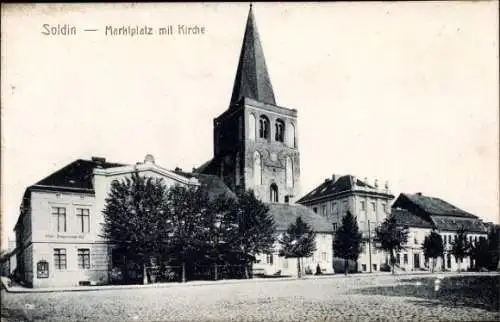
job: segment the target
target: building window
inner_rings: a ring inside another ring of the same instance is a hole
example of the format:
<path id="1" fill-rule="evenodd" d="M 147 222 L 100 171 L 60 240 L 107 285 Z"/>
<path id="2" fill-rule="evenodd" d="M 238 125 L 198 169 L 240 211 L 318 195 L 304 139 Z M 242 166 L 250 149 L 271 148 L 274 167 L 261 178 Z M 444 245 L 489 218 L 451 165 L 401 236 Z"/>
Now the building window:
<path id="1" fill-rule="evenodd" d="M 277 120 L 275 124 L 275 141 L 282 142 L 284 142 L 284 138 L 285 126 L 284 122 L 281 120 Z"/>
<path id="2" fill-rule="evenodd" d="M 276 184 L 274 182 L 270 187 L 270 201 L 273 202 L 278 202 L 279 200 L 278 192 L 278 188 Z"/>
<path id="3" fill-rule="evenodd" d="M 373 271 L 377 271 L 377 264 L 373 264 Z"/>
<path id="4" fill-rule="evenodd" d="M 336 232 L 337 230 L 337 223 L 333 223 L 333 231 Z"/>
<path id="5" fill-rule="evenodd" d="M 376 212 L 376 203 L 375 202 L 371 202 L 372 210 L 374 212 Z"/>
<path id="6" fill-rule="evenodd" d="M 451 243 L 452 237 L 450 236 L 452 235 L 448 235 L 448 243 L 452 244 Z"/>
<path id="7" fill-rule="evenodd" d="M 37 263 L 37 278 L 48 278 L 49 276 L 49 265 L 47 261 L 42 260 Z"/>
<path id="8" fill-rule="evenodd" d="M 418 240 L 416 236 L 414 238 L 414 244 L 417 245 L 418 245 Z"/>
<path id="9" fill-rule="evenodd" d="M 265 116 L 260 116 L 259 123 L 259 136 L 260 138 L 269 139 L 269 119 Z"/>
<path id="10" fill-rule="evenodd" d="M 366 272 L 367 269 L 366 264 L 362 264 L 362 271 Z"/>
<path id="11" fill-rule="evenodd" d="M 347 201 L 343 201 L 343 212 L 346 213 L 348 212 L 348 201 L 346 200 Z"/>
<path id="12" fill-rule="evenodd" d="M 403 263 L 404 265 L 408 264 L 408 254 L 404 253 L 403 256 Z"/>
<path id="13" fill-rule="evenodd" d="M 321 253 L 322 257 L 322 261 L 326 261 L 327 259 L 327 253 L 325 252 L 323 252 Z"/>
<path id="14" fill-rule="evenodd" d="M 90 269 L 90 250 L 88 249 L 78 249 L 78 268 L 81 269 Z"/>
<path id="15" fill-rule="evenodd" d="M 64 270 L 67 268 L 66 261 L 66 249 L 62 248 L 58 248 L 54 249 L 54 263 L 55 269 L 60 270 Z"/>
<path id="16" fill-rule="evenodd" d="M 294 148 L 296 147 L 295 134 L 295 128 L 293 124 L 289 123 L 288 127 L 290 128 L 287 130 L 288 146 Z"/>
<path id="17" fill-rule="evenodd" d="M 366 205 L 365 201 L 361 201 L 360 203 L 361 207 L 361 211 L 365 211 L 366 209 Z"/>
<path id="18" fill-rule="evenodd" d="M 323 205 L 322 208 L 322 215 L 326 216 L 327 214 L 327 209 L 326 205 Z"/>
<path id="19" fill-rule="evenodd" d="M 52 215 L 55 223 L 55 227 L 57 232 L 66 232 L 66 208 L 62 207 L 53 207 L 52 210 Z"/>
<path id="20" fill-rule="evenodd" d="M 397 253 L 396 256 L 396 261 L 399 266 L 401 263 L 400 253 Z"/>
<path id="21" fill-rule="evenodd" d="M 249 140 L 255 140 L 255 135 L 256 129 L 255 124 L 256 126 L 256 120 L 254 115 L 252 114 L 249 115 L 249 119 L 248 136 Z"/>
<path id="22" fill-rule="evenodd" d="M 386 213 L 387 212 L 386 205 L 387 204 L 383 203 L 381 204 L 383 213 Z"/>
<path id="23" fill-rule="evenodd" d="M 447 267 L 450 268 L 451 268 L 451 254 L 448 253 L 447 256 Z"/>
<path id="24" fill-rule="evenodd" d="M 318 211 L 317 207 L 313 207 L 313 210 L 316 214 Z"/>
<path id="25" fill-rule="evenodd" d="M 89 232 L 90 232 L 90 222 L 89 209 L 83 208 L 77 208 L 76 210 L 77 214 L 78 224 L 80 226 L 80 230 L 82 233 Z"/>
<path id="26" fill-rule="evenodd" d="M 286 185 L 288 188 L 292 188 L 293 186 L 293 166 L 291 158 L 288 155 L 286 158 L 285 172 L 286 170 Z"/>
<path id="27" fill-rule="evenodd" d="M 266 257 L 266 263 L 270 265 L 273 265 L 273 254 L 267 254 Z"/>
<path id="28" fill-rule="evenodd" d="M 262 184 L 262 163 L 261 156 L 257 150 L 254 154 L 254 183 L 257 187 L 258 186 Z"/>
<path id="29" fill-rule="evenodd" d="M 331 203 L 331 213 L 334 214 L 336 213 L 336 204 L 335 203 Z"/>

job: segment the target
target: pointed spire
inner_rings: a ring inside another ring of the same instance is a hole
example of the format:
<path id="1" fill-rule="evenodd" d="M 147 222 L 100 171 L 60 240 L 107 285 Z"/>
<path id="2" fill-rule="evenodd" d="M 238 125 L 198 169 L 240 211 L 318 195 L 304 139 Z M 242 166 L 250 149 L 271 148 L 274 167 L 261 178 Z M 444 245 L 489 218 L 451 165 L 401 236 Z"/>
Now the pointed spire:
<path id="1" fill-rule="evenodd" d="M 238 67 L 234 83 L 230 106 L 234 105 L 243 97 L 247 97 L 265 103 L 276 105 L 273 89 L 267 69 L 263 52 L 252 8 L 252 4 L 250 4 L 249 12 L 243 42 L 239 59 Z"/>

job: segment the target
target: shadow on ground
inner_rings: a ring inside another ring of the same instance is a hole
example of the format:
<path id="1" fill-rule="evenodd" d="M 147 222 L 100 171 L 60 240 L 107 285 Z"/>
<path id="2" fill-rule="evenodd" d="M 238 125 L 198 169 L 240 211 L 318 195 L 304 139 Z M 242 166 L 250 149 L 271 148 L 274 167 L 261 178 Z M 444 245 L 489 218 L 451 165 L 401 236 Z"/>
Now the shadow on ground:
<path id="1" fill-rule="evenodd" d="M 441 280 L 440 289 L 436 292 L 434 289 L 436 278 L 429 277 L 410 279 L 398 279 L 398 285 L 388 286 L 370 287 L 354 290 L 353 293 L 365 295 L 378 295 L 389 296 L 412 297 L 418 298 L 419 300 L 411 302 L 417 305 L 428 306 L 433 306 L 464 307 L 477 308 L 495 312 L 499 312 L 499 298 L 500 276 L 457 276 L 455 277 L 446 277 Z"/>

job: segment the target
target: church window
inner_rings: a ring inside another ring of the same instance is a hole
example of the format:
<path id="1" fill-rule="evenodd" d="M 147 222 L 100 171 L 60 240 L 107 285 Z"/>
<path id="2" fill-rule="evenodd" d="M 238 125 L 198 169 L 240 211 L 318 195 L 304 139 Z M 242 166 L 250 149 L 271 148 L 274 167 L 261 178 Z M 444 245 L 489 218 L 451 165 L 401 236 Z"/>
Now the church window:
<path id="1" fill-rule="evenodd" d="M 243 139 L 243 130 L 242 117 L 240 117 L 242 116 L 238 117 L 238 139 L 241 140 Z"/>
<path id="2" fill-rule="evenodd" d="M 269 139 L 269 135 L 270 129 L 269 119 L 265 116 L 260 116 L 259 123 L 259 137 L 262 138 Z"/>
<path id="3" fill-rule="evenodd" d="M 279 199 L 278 194 L 278 188 L 276 184 L 274 183 L 272 183 L 270 189 L 270 201 L 273 202 L 278 202 Z"/>
<path id="4" fill-rule="evenodd" d="M 286 159 L 286 164 L 285 168 L 286 174 L 286 186 L 289 188 L 293 187 L 293 164 L 291 158 L 288 156 Z"/>
<path id="5" fill-rule="evenodd" d="M 282 142 L 284 142 L 284 138 L 285 126 L 284 122 L 281 120 L 277 120 L 275 124 L 275 141 Z"/>
<path id="6" fill-rule="evenodd" d="M 256 124 L 256 122 L 254 114 L 250 114 L 249 116 L 249 120 L 248 135 L 249 140 L 255 140 Z"/>
<path id="7" fill-rule="evenodd" d="M 288 129 L 286 134 L 287 139 L 287 143 L 289 147 L 295 148 L 296 147 L 295 136 L 295 128 L 293 124 L 291 123 L 288 124 Z"/>
<path id="8" fill-rule="evenodd" d="M 260 154 L 256 151 L 254 154 L 254 183 L 256 186 L 261 185 L 262 181 L 262 162 Z"/>

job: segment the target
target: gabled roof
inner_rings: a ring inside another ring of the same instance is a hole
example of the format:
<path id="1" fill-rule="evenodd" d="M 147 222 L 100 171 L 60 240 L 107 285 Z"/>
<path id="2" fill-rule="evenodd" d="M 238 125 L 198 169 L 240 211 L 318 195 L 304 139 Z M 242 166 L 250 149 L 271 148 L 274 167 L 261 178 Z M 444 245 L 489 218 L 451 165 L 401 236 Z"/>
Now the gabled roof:
<path id="1" fill-rule="evenodd" d="M 108 168 L 124 166 L 124 164 L 106 162 L 104 158 L 92 158 L 92 160 L 87 160 L 79 159 L 69 164 L 36 183 L 29 188 L 36 188 L 34 187 L 44 188 L 50 190 L 93 190 L 93 170 L 100 167 L 106 169 Z"/>
<path id="2" fill-rule="evenodd" d="M 433 229 L 433 223 L 413 214 L 409 211 L 405 209 L 396 208 L 392 208 L 391 213 L 395 218 L 397 223 L 403 226 L 413 227 L 418 228 L 426 228 Z"/>
<path id="3" fill-rule="evenodd" d="M 247 97 L 265 103 L 276 105 L 275 97 L 265 61 L 264 55 L 251 5 L 250 8 L 247 21 L 236 75 L 234 83 L 230 106 L 236 105 L 243 97 Z"/>
<path id="4" fill-rule="evenodd" d="M 297 204 L 265 203 L 269 208 L 269 213 L 273 216 L 276 226 L 277 231 L 286 231 L 291 223 L 294 223 L 297 217 L 301 216 L 304 221 L 312 227 L 315 232 L 324 233 L 333 233 L 333 226 L 326 219 L 312 211 L 311 209 L 299 204 Z"/>
<path id="5" fill-rule="evenodd" d="M 375 187 L 359 179 L 352 175 L 344 175 L 335 180 L 330 179 L 326 179 L 323 183 L 318 186 L 297 201 L 297 203 L 306 203 L 312 200 L 332 195 L 340 194 L 340 193 L 358 190 L 362 190 L 370 193 L 385 194 L 379 190 Z M 387 193 L 387 196 L 391 196 L 390 193 Z"/>
<path id="6" fill-rule="evenodd" d="M 478 217 L 463 210 L 441 199 L 436 197 L 426 196 L 420 193 L 413 194 L 401 193 L 397 200 L 396 200 L 394 204 L 395 206 L 399 204 L 401 199 L 405 199 L 419 208 L 423 211 L 430 215 L 448 216 L 459 217 L 474 218 L 478 218 Z"/>

